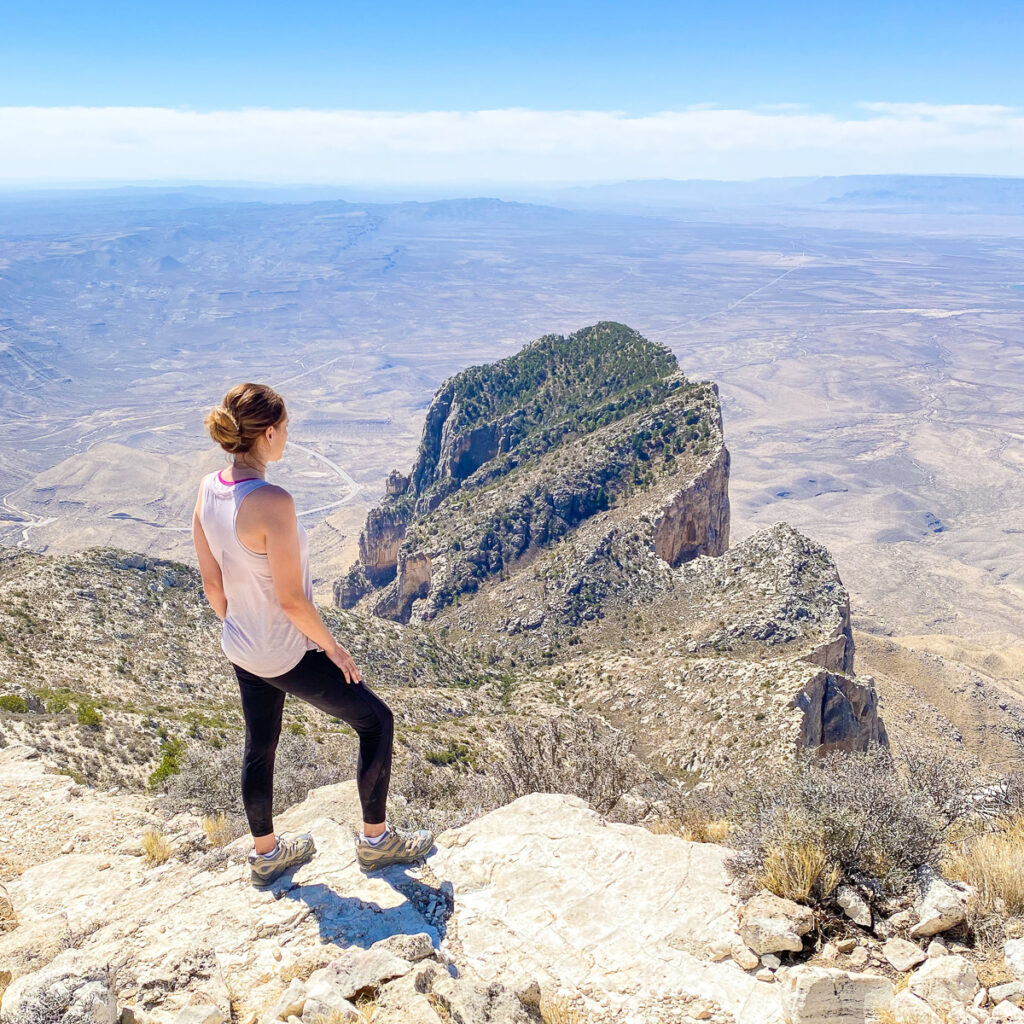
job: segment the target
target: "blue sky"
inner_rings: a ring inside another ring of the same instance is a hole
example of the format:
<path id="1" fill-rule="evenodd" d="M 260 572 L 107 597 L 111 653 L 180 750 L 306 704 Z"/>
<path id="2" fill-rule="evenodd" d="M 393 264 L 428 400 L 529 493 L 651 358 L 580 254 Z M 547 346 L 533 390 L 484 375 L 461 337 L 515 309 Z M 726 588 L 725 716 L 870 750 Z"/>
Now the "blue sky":
<path id="1" fill-rule="evenodd" d="M 831 173 L 1024 173 L 1024 76 L 1019 71 L 1024 3 L 717 3 L 607 2 L 397 4 L 180 2 L 0 2 L 0 183 L 105 180 L 231 180 L 340 182 L 479 181 L 599 181 L 641 177 L 747 177 Z"/>
<path id="2" fill-rule="evenodd" d="M 1016 3 L 726 3 L 615 2 L 422 3 L 140 2 L 4 2 L 0 2 L 0 104 L 186 106 L 201 110 L 248 106 L 425 110 L 525 106 L 537 109 L 612 109 L 643 113 L 707 103 L 725 106 L 800 103 L 842 113 L 856 100 L 972 104 L 1021 104 L 1024 78 L 1019 70 L 1024 4 Z"/>

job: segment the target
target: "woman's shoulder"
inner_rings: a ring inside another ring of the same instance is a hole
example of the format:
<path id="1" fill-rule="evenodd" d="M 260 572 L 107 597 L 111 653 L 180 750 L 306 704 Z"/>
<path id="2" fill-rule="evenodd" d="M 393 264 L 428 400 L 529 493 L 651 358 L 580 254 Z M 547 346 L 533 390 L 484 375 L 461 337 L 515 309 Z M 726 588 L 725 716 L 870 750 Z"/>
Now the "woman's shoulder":
<path id="1" fill-rule="evenodd" d="M 255 507 L 265 510 L 270 515 L 295 515 L 295 506 L 293 498 L 289 491 L 278 485 L 267 482 L 251 489 L 246 503 L 252 502 Z"/>

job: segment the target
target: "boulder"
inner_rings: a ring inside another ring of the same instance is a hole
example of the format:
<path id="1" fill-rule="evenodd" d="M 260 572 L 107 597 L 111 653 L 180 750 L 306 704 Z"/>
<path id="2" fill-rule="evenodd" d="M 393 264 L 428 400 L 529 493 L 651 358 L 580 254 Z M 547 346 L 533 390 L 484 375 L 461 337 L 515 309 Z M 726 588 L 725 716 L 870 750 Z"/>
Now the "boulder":
<path id="1" fill-rule="evenodd" d="M 927 955 L 915 944 L 895 936 L 884 943 L 882 949 L 883 954 L 894 969 L 902 973 L 909 971 L 914 967 L 927 959 Z"/>
<path id="2" fill-rule="evenodd" d="M 545 1001 L 535 981 L 514 991 L 498 981 L 485 982 L 470 971 L 456 979 L 436 963 L 425 961 L 417 965 L 410 973 L 385 987 L 377 1003 L 382 1021 L 398 1024 L 435 1024 L 439 1021 L 490 1022 L 497 1024 L 529 1024 L 541 1016 L 537 1008 Z"/>
<path id="3" fill-rule="evenodd" d="M 931 868 L 923 868 L 919 870 L 918 880 L 920 895 L 916 907 L 919 921 L 910 929 L 911 938 L 930 936 L 947 930 L 963 922 L 966 916 L 966 901 L 971 890 L 969 886 L 954 886 L 945 880 Z"/>
<path id="4" fill-rule="evenodd" d="M 208 1004 L 188 1006 L 179 1011 L 174 1020 L 174 1024 L 227 1024 L 228 1017 L 220 1007 Z"/>
<path id="5" fill-rule="evenodd" d="M 852 974 L 841 970 L 807 965 L 799 965 L 789 970 L 779 979 L 784 1017 L 787 1024 L 863 1024 L 868 1017 L 890 1006 L 894 993 L 893 984 L 886 978 L 864 974 Z"/>
<path id="6" fill-rule="evenodd" d="M 757 894 L 739 910 L 739 933 L 745 944 L 758 955 L 785 950 L 800 951 L 803 945 L 801 937 L 813 927 L 814 917 L 810 908 L 779 897 L 765 890 Z"/>
<path id="7" fill-rule="evenodd" d="M 306 1000 L 306 986 L 299 978 L 292 980 L 267 1013 L 265 1019 L 269 1023 L 275 1021 L 286 1021 L 289 1016 L 302 1016 Z"/>
<path id="8" fill-rule="evenodd" d="M 392 954 L 396 957 L 413 963 L 435 955 L 437 951 L 434 946 L 430 935 L 424 931 L 412 934 L 399 933 L 389 936 L 376 942 L 371 946 L 371 950 L 383 950 Z"/>
<path id="9" fill-rule="evenodd" d="M 1024 980 L 1017 980 L 997 985 L 992 986 L 989 991 L 990 1000 L 994 1003 L 998 1003 L 1004 1000 L 1008 1000 L 1020 1004 L 1024 999 Z"/>
<path id="10" fill-rule="evenodd" d="M 923 999 L 906 990 L 896 993 L 891 1005 L 892 1016 L 895 1024 L 943 1024 L 942 1019 Z"/>
<path id="11" fill-rule="evenodd" d="M 946 956 L 927 960 L 910 978 L 908 985 L 909 991 L 925 1000 L 937 1012 L 949 1011 L 953 1006 L 970 1004 L 981 986 L 973 964 L 963 956 L 950 954 Z"/>
<path id="12" fill-rule="evenodd" d="M 332 964 L 313 973 L 305 986 L 305 995 L 328 1003 L 333 999 L 352 1001 L 362 994 L 371 994 L 373 989 L 392 979 L 408 973 L 413 967 L 410 962 L 378 947 L 367 950 L 347 949 Z M 301 1008 L 296 1015 L 301 1014 Z"/>
<path id="13" fill-rule="evenodd" d="M 74 950 L 68 950 L 58 956 L 47 966 L 38 971 L 16 978 L 4 992 L 0 1012 L 0 1020 L 5 1024 L 24 1024 L 31 1021 L 44 1021 L 48 1024 L 117 1024 L 117 1009 L 108 966 L 86 958 Z"/>
<path id="14" fill-rule="evenodd" d="M 872 917 L 870 905 L 854 887 L 847 885 L 841 885 L 837 892 L 837 901 L 849 918 L 855 923 L 865 927 L 871 927 Z"/>

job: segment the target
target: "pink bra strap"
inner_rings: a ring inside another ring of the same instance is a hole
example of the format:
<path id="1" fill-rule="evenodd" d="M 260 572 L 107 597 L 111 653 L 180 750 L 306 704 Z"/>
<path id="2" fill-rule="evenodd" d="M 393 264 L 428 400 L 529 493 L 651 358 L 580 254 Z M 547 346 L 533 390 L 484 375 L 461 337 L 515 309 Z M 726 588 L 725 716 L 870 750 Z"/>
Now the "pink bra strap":
<path id="1" fill-rule="evenodd" d="M 242 480 L 229 481 L 222 478 L 220 470 L 217 474 L 218 479 L 223 485 L 230 486 L 255 479 L 263 479 L 261 478 L 245 478 Z"/>

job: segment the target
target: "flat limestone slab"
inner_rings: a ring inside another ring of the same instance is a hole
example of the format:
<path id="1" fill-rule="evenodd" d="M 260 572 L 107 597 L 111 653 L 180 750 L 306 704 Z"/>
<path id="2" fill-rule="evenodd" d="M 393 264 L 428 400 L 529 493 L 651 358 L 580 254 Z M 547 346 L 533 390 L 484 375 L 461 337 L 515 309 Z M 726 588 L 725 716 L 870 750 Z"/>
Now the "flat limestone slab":
<path id="1" fill-rule="evenodd" d="M 724 848 L 652 833 L 644 828 L 605 821 L 588 803 L 574 796 L 537 793 L 525 796 L 462 827 L 441 833 L 428 862 L 437 877 L 453 884 L 456 900 L 446 943 L 484 978 L 534 977 L 543 985 L 560 985 L 615 1006 L 652 998 L 698 996 L 713 999 L 734 1015 L 738 1024 L 769 1024 L 783 1019 L 777 984 L 758 981 L 731 961 L 712 963 L 700 958 L 705 943 L 736 931 L 737 900 L 728 888 Z"/>

